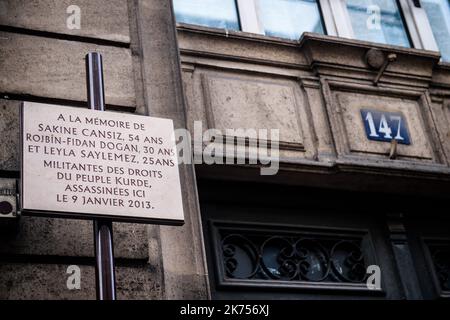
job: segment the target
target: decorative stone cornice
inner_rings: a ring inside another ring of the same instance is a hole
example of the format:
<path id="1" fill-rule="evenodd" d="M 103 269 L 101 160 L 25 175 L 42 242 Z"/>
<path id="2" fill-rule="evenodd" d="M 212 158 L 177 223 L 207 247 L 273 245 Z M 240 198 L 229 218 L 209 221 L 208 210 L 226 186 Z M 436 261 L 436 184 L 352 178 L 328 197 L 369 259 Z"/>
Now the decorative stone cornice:
<path id="1" fill-rule="evenodd" d="M 410 86 L 428 87 L 432 80 L 434 70 L 439 64 L 440 54 L 436 52 L 401 47 L 330 36 L 326 36 L 313 33 L 304 33 L 299 43 L 299 47 L 305 56 L 309 64 L 315 71 L 318 75 L 358 79 L 359 80 L 374 80 L 379 76 L 379 83 L 402 84 Z M 381 64 L 378 66 L 371 65 L 368 59 L 368 52 L 377 52 L 381 59 Z M 380 70 L 385 60 L 388 64 L 380 75 Z M 389 61 L 390 56 L 394 59 Z"/>

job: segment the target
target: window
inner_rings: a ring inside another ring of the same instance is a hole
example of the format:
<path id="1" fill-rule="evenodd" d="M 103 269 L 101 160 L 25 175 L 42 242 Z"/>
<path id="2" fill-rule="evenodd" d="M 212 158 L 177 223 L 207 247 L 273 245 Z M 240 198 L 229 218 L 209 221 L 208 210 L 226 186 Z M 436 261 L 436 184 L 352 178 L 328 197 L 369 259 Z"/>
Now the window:
<path id="1" fill-rule="evenodd" d="M 313 0 L 202 0 L 173 0 L 177 22 L 193 24 L 233 30 L 238 30 L 265 35 L 285 38 L 294 40 L 298 40 L 303 32 L 310 32 L 325 33 L 319 6 L 319 1 Z"/>
<path id="2" fill-rule="evenodd" d="M 177 21 L 185 23 L 228 29 L 284 38 L 294 40 L 298 40 L 304 32 L 313 32 L 348 38 L 400 46 L 436 51 L 440 51 L 444 61 L 450 61 L 450 0 L 173 0 Z"/>
<path id="3" fill-rule="evenodd" d="M 428 17 L 434 37 L 442 55 L 443 60 L 450 61 L 450 0 L 422 0 L 422 5 Z"/>
<path id="4" fill-rule="evenodd" d="M 237 12 L 236 4 L 234 0 L 173 0 L 175 9 L 176 19 L 179 22 L 226 29 L 235 30 L 239 30 L 239 22 Z"/>
<path id="5" fill-rule="evenodd" d="M 346 5 L 355 37 L 357 39 L 400 46 L 409 47 L 410 45 L 406 30 L 399 8 L 395 0 L 347 0 Z"/>
<path id="6" fill-rule="evenodd" d="M 319 33 L 324 33 L 322 22 L 318 5 L 316 1 L 300 0 L 259 0 L 260 17 L 265 35 L 274 36 L 296 40 L 300 38 L 303 32 L 308 31 Z"/>

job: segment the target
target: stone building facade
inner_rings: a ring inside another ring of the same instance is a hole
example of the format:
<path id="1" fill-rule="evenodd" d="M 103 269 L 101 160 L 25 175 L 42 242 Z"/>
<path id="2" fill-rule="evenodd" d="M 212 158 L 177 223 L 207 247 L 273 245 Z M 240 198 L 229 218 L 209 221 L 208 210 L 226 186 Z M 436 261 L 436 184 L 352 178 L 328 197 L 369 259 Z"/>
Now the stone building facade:
<path id="1" fill-rule="evenodd" d="M 327 25 L 328 35 L 306 32 L 296 41 L 253 33 L 176 22 L 172 1 L 152 0 L 32 0 L 0 0 L 0 189 L 16 191 L 19 178 L 19 107 L 22 100 L 86 108 L 86 94 L 84 56 L 91 51 L 103 53 L 107 110 L 174 119 L 175 127 L 194 131 L 194 121 L 200 121 L 205 128 L 228 128 L 280 129 L 280 167 L 277 175 L 261 176 L 259 165 L 180 165 L 185 222 L 183 227 L 114 223 L 114 238 L 118 299 L 299 298 L 435 299 L 449 297 L 450 222 L 448 216 L 450 178 L 450 64 L 441 60 L 440 52 L 345 38 Z M 20 216 L 10 217 L 6 214 L 0 218 L 0 299 L 95 299 L 95 291 L 92 225 L 91 221 Z M 389 114 L 402 114 L 408 128 L 411 144 L 368 140 L 361 109 L 377 110 Z M 381 290 L 370 290 L 366 285 L 366 268 L 374 264 L 381 269 Z M 81 267 L 82 285 L 81 290 L 67 290 L 68 265 L 77 265 Z M 75 4 L 81 9 L 81 29 L 67 28 L 68 7 Z M 323 15 L 328 9 L 321 0 Z"/>

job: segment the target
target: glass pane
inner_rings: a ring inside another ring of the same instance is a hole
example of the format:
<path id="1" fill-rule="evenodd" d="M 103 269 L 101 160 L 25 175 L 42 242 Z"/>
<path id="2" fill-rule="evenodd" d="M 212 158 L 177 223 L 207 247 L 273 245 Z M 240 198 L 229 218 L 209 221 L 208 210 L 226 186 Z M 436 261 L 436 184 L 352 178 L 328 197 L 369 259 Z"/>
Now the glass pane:
<path id="1" fill-rule="evenodd" d="M 353 29 L 356 39 L 406 47 L 410 47 L 410 44 L 405 26 L 396 0 L 346 0 L 347 7 Z"/>
<path id="2" fill-rule="evenodd" d="M 259 9 L 262 22 L 266 35 L 274 36 L 296 40 L 299 39 L 303 32 L 311 32 L 324 33 L 324 30 L 317 1 L 311 0 L 259 0 Z"/>
<path id="3" fill-rule="evenodd" d="M 175 13 L 177 22 L 193 24 L 211 27 L 221 28 L 233 30 L 239 30 L 239 22 L 235 0 L 173 0 Z"/>
<path id="4" fill-rule="evenodd" d="M 450 61 L 450 0 L 423 0 L 422 4 L 428 16 L 432 29 L 434 36 L 436 40 L 442 56 L 443 60 Z"/>

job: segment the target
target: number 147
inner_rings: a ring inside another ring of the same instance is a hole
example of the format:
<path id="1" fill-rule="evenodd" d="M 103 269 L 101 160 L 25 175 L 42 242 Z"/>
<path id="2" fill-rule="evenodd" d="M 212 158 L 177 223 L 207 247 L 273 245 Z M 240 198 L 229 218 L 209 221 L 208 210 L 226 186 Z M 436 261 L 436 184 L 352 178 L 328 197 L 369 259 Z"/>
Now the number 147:
<path id="1" fill-rule="evenodd" d="M 361 110 L 361 112 L 365 126 L 366 132 L 368 139 L 372 140 L 383 141 L 390 141 L 393 139 L 397 140 L 400 143 L 406 144 L 410 144 L 409 139 L 408 133 L 406 128 L 402 114 L 395 113 L 381 112 L 373 110 Z"/>

